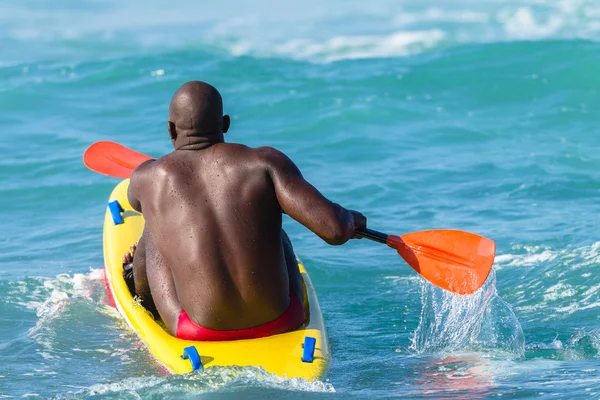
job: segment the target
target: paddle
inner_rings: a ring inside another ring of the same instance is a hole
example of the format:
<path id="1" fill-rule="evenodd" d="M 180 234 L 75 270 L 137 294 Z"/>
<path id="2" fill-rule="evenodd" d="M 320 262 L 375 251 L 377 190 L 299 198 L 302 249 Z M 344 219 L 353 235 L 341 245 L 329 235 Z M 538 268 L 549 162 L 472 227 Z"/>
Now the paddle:
<path id="1" fill-rule="evenodd" d="M 117 143 L 109 141 L 101 141 L 93 144 L 85 151 L 83 158 L 84 164 L 91 170 L 98 173 L 118 178 L 129 178 L 134 169 L 140 164 L 153 158 L 130 149 Z"/>
<path id="2" fill-rule="evenodd" d="M 405 234 L 401 236 L 389 235 L 369 229 L 363 229 L 356 232 L 357 236 L 383 243 L 395 249 L 404 260 L 418 273 L 433 284 L 446 290 L 459 294 L 472 294 L 482 286 L 491 271 L 495 256 L 495 243 L 489 239 L 472 233 L 456 230 L 430 230 Z"/>
<path id="3" fill-rule="evenodd" d="M 389 235 L 366 228 L 356 232 L 356 236 L 386 244 L 398 251 L 399 255 L 418 273 L 434 285 L 458 294 L 471 294 L 481 287 L 490 273 L 495 255 L 495 243 L 489 239 L 472 233 L 455 230 L 433 230 L 411 233 L 400 236 Z M 119 178 L 129 178 L 134 169 L 143 162 L 152 158 L 114 142 L 103 141 L 92 144 L 84 153 L 84 164 L 90 169 L 101 174 Z"/>

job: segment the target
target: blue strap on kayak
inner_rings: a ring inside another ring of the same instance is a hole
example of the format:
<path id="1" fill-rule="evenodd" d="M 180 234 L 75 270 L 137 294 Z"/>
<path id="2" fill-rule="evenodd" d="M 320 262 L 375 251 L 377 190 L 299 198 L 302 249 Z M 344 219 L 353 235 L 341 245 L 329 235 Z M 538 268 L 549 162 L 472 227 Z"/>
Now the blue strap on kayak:
<path id="1" fill-rule="evenodd" d="M 306 336 L 304 340 L 303 351 L 302 362 L 307 363 L 312 363 L 314 360 L 314 356 L 316 341 L 316 339 L 312 337 Z"/>
<path id="2" fill-rule="evenodd" d="M 192 366 L 193 371 L 204 368 L 202 363 L 201 358 L 195 346 L 192 346 L 184 348 L 184 354 L 180 355 L 183 360 L 189 359 Z"/>
<path id="3" fill-rule="evenodd" d="M 108 202 L 108 207 L 111 213 L 112 218 L 115 225 L 123 224 L 124 222 L 123 216 L 120 214 L 125 211 L 117 200 L 116 200 L 109 203 Z"/>

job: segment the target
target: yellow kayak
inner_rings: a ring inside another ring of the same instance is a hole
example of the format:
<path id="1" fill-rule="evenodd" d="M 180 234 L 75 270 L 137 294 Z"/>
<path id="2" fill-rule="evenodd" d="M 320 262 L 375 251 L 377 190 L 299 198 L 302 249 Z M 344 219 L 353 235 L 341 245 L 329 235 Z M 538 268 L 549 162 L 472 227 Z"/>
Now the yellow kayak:
<path id="1" fill-rule="evenodd" d="M 139 336 L 156 360 L 172 373 L 177 374 L 189 373 L 194 370 L 219 366 L 250 366 L 261 367 L 268 372 L 287 378 L 303 378 L 309 380 L 322 378 L 327 369 L 330 357 L 330 348 L 321 310 L 312 283 L 302 263 L 297 263 L 303 279 L 306 300 L 304 305 L 306 318 L 304 326 L 294 331 L 264 338 L 221 342 L 204 342 L 183 340 L 173 337 L 165 330 L 160 322 L 155 320 L 147 310 L 134 301 L 123 278 L 122 256 L 128 251 L 129 247 L 141 237 L 144 225 L 143 215 L 132 209 L 127 199 L 128 178 L 117 185 L 110 197 L 104 224 L 104 255 L 107 286 L 111 300 L 127 323 Z"/>

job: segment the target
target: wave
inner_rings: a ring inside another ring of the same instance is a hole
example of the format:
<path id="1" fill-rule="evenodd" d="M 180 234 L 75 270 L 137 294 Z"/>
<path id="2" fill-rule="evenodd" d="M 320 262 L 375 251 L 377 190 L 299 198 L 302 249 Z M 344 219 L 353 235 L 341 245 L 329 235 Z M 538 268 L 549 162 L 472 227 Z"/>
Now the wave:
<path id="1" fill-rule="evenodd" d="M 550 247 L 537 245 L 523 245 L 517 244 L 512 246 L 513 253 L 498 255 L 495 260 L 498 269 L 521 266 L 532 266 L 541 263 L 561 259 L 569 265 L 576 269 L 600 263 L 600 242 L 596 242 L 592 244 L 573 249 L 566 249 L 554 250 Z"/>
<path id="2" fill-rule="evenodd" d="M 579 329 L 564 342 L 557 337 L 549 344 L 535 342 L 527 345 L 527 350 L 531 357 L 541 357 L 555 359 L 561 361 L 600 359 L 600 328 L 596 328 L 591 330 Z"/>
<path id="3" fill-rule="evenodd" d="M 10 64 L 24 46 L 32 46 L 40 53 L 80 52 L 88 57 L 95 53 L 106 55 L 112 52 L 153 52 L 192 47 L 225 51 L 234 56 L 280 57 L 315 62 L 329 62 L 352 59 L 400 57 L 419 53 L 433 49 L 472 43 L 487 43 L 520 40 L 587 39 L 600 40 L 600 4 L 594 0 L 565 0 L 558 2 L 523 1 L 479 2 L 472 0 L 448 3 L 435 2 L 425 6 L 415 0 L 404 2 L 388 0 L 374 5 L 360 2 L 322 4 L 314 0 L 309 0 L 305 7 L 292 6 L 289 1 L 275 5 L 265 1 L 254 2 L 251 8 L 232 0 L 213 6 L 198 5 L 188 0 L 178 0 L 178 6 L 166 9 L 157 4 L 144 4 L 145 19 L 133 18 L 141 4 L 111 2 L 102 7 L 87 5 L 32 10 L 26 3 L 5 8 L 0 19 L 8 28 L 0 34 L 0 38 L 10 44 L 3 63 Z"/>
<path id="4" fill-rule="evenodd" d="M 532 314 L 543 322 L 563 320 L 579 313 L 600 307 L 598 296 L 600 292 L 600 281 L 595 271 L 600 263 L 600 242 L 596 242 L 590 245 L 575 248 L 559 249 L 553 249 L 547 246 L 514 245 L 511 250 L 515 253 L 501 255 L 496 258 L 498 270 L 507 269 L 513 271 L 511 275 L 518 279 L 518 274 L 514 273 L 514 269 L 522 269 L 527 274 L 532 271 L 527 280 L 514 283 L 510 290 L 515 296 L 515 309 L 524 314 Z"/>
<path id="5" fill-rule="evenodd" d="M 274 46 L 272 52 L 265 49 L 257 49 L 250 43 L 239 42 L 228 46 L 228 50 L 235 56 L 250 55 L 255 54 L 269 56 L 280 56 L 294 59 L 311 60 L 330 62 L 351 59 L 381 58 L 405 56 L 422 52 L 426 49 L 434 47 L 444 38 L 445 34 L 440 30 L 429 30 L 427 31 L 401 31 L 386 35 L 344 36 L 335 36 L 323 42 L 304 39 L 293 40 Z"/>
<path id="6" fill-rule="evenodd" d="M 475 3 L 464 9 L 429 7 L 424 10 L 411 11 L 399 10 L 393 18 L 385 25 L 388 30 L 396 30 L 391 33 L 367 36 L 356 35 L 334 36 L 326 40 L 296 39 L 272 45 L 269 51 L 247 42 L 227 48 L 235 55 L 244 54 L 263 54 L 287 57 L 294 59 L 326 62 L 362 58 L 384 58 L 413 55 L 435 48 L 477 43 L 493 43 L 518 40 L 587 39 L 595 40 L 600 38 L 600 7 L 596 2 L 564 1 L 554 5 L 524 5 L 520 2 L 495 8 L 479 4 L 480 9 L 475 9 Z"/>

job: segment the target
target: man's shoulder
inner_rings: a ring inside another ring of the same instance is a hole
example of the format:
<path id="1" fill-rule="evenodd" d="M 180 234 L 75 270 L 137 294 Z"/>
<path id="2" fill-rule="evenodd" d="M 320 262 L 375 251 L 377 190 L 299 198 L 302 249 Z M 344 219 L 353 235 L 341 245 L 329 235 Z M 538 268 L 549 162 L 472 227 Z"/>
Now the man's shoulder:
<path id="1" fill-rule="evenodd" d="M 231 143 L 227 143 L 221 147 L 221 152 L 217 156 L 225 156 L 232 164 L 257 171 L 258 170 L 272 174 L 281 171 L 295 171 L 296 168 L 293 162 L 281 151 L 271 146 L 249 147 L 243 144 Z"/>
<path id="2" fill-rule="evenodd" d="M 253 149 L 257 155 L 259 157 L 265 161 L 269 163 L 273 163 L 273 162 L 277 163 L 280 159 L 285 158 L 287 159 L 287 157 L 284 153 L 277 149 L 273 147 L 269 146 L 262 146 Z"/>
<path id="3" fill-rule="evenodd" d="M 227 143 L 224 150 L 237 160 L 245 160 L 251 163 L 258 163 L 267 166 L 278 163 L 281 158 L 287 158 L 283 153 L 275 148 L 269 146 L 251 147 L 242 144 L 234 143 Z"/>
<path id="4" fill-rule="evenodd" d="M 255 149 L 257 153 L 264 163 L 269 167 L 283 167 L 288 165 L 292 163 L 289 157 L 279 150 L 275 148 L 268 146 L 263 146 Z"/>
<path id="5" fill-rule="evenodd" d="M 273 147 L 267 146 L 262 146 L 254 149 L 256 152 L 263 156 L 268 157 L 276 156 L 283 153 L 280 152 L 280 151 Z"/>
<path id="6" fill-rule="evenodd" d="M 245 152 L 250 154 L 254 154 L 261 155 L 268 153 L 279 152 L 278 150 L 272 147 L 268 146 L 252 147 L 239 143 L 227 142 L 223 142 L 225 143 L 221 143 L 222 149 L 229 152 L 233 151 L 240 152 Z"/>
<path id="7" fill-rule="evenodd" d="M 168 175 L 173 168 L 175 163 L 171 156 L 170 158 L 171 153 L 166 155 L 159 158 L 146 161 L 137 167 L 132 174 L 131 179 L 134 180 L 142 180 L 155 179 L 159 177 Z"/>

